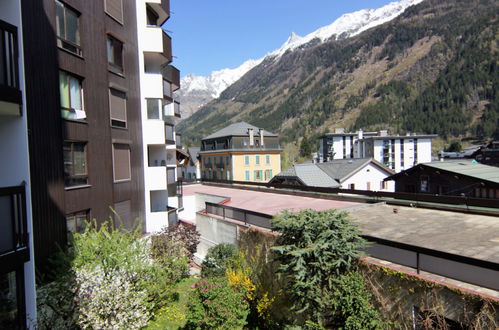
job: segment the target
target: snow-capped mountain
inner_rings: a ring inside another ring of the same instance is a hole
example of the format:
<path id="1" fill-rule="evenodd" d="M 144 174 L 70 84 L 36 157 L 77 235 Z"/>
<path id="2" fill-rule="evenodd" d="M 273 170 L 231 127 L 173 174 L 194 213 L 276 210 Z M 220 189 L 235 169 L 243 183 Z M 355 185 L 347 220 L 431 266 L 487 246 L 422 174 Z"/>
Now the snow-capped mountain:
<path id="1" fill-rule="evenodd" d="M 322 42 L 331 39 L 338 39 L 352 37 L 366 30 L 389 21 L 393 19 L 405 11 L 406 8 L 419 3 L 424 0 L 399 0 L 401 1 L 392 2 L 378 9 L 365 9 L 343 15 L 339 18 L 329 25 L 320 28 L 306 36 L 302 37 L 293 32 L 282 46 L 259 59 L 251 59 L 246 61 L 241 65 L 234 69 L 224 69 L 212 72 L 211 76 L 198 76 L 191 74 L 182 78 L 181 83 L 181 88 L 178 95 L 182 104 L 183 118 L 186 118 L 196 111 L 200 107 L 213 99 L 218 97 L 224 90 L 265 59 L 271 59 L 277 60 L 287 51 L 291 51 L 318 38 Z"/>

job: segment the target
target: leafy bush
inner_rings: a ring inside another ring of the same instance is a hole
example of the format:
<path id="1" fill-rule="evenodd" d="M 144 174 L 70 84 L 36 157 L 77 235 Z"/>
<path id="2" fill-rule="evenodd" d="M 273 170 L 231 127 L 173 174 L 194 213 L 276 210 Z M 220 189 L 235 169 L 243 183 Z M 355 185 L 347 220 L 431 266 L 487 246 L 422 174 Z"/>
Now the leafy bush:
<path id="1" fill-rule="evenodd" d="M 230 287 L 226 279 L 222 278 L 213 278 L 206 280 L 202 280 L 193 285 L 194 293 L 189 299 L 186 329 L 240 329 L 247 323 L 246 320 L 249 310 L 248 304 L 244 298 L 244 292 L 236 290 Z"/>
<path id="2" fill-rule="evenodd" d="M 193 256 L 196 251 L 200 236 L 199 232 L 197 232 L 195 227 L 181 224 L 174 226 L 164 227 L 161 231 L 151 236 L 152 252 L 154 258 L 160 260 L 166 256 L 179 255 L 185 255 L 190 260 L 192 260 Z"/>
<path id="3" fill-rule="evenodd" d="M 222 243 L 217 245 L 210 248 L 207 253 L 205 259 L 202 264 L 202 271 L 201 273 L 203 277 L 220 277 L 225 275 L 227 268 L 235 264 L 238 253 L 237 248 L 234 244 L 226 243 Z"/>

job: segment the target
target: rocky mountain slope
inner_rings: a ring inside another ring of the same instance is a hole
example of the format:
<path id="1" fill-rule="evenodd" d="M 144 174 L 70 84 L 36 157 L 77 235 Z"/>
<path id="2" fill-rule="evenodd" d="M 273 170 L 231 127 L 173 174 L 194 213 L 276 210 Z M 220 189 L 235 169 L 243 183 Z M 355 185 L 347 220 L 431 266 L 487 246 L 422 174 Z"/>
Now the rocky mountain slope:
<path id="1" fill-rule="evenodd" d="M 282 46 L 263 57 L 255 60 L 251 59 L 246 61 L 241 65 L 234 69 L 226 69 L 215 71 L 209 76 L 198 76 L 191 74 L 184 77 L 181 82 L 181 88 L 177 95 L 180 99 L 182 103 L 182 112 L 183 118 L 187 118 L 195 112 L 203 105 L 216 98 L 229 86 L 242 77 L 243 75 L 266 59 L 271 58 L 275 60 L 279 59 L 285 52 L 293 50 L 314 40 L 319 40 L 322 42 L 329 39 L 333 39 L 337 40 L 354 36 L 368 29 L 386 22 L 398 16 L 407 8 L 422 1 L 423 0 L 400 0 L 389 4 L 377 9 L 366 9 L 343 15 L 331 24 L 323 27 L 303 37 L 299 36 L 293 32 Z"/>
<path id="2" fill-rule="evenodd" d="M 316 38 L 276 58 L 266 58 L 192 116 L 180 123 L 179 128 L 188 139 L 196 140 L 234 121 L 243 120 L 272 131 L 279 132 L 283 142 L 297 141 L 304 135 L 315 137 L 336 127 L 372 129 L 388 128 L 395 133 L 410 131 L 439 134 L 445 137 L 470 135 L 488 137 L 498 134 L 499 104 L 498 99 L 499 75 L 497 71 L 499 34 L 498 23 L 499 2 L 492 0 L 426 0 L 409 8 L 397 18 L 352 37 L 337 40 L 333 38 L 324 42 Z"/>

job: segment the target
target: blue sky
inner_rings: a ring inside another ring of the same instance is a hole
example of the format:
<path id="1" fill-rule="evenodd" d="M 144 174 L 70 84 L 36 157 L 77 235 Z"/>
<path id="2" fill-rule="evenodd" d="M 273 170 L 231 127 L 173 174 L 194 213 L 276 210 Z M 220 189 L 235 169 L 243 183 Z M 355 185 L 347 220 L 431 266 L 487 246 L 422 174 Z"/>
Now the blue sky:
<path id="1" fill-rule="evenodd" d="M 212 71 L 227 68 L 234 68 L 251 58 L 256 59 L 281 46 L 293 31 L 302 36 L 331 23 L 343 14 L 366 8 L 378 8 L 392 1 L 388 0 L 250 0 L 171 0 L 171 17 L 163 27 L 171 34 L 173 45 L 174 65 L 181 70 L 181 76 L 192 73 L 199 75 L 209 75 Z"/>

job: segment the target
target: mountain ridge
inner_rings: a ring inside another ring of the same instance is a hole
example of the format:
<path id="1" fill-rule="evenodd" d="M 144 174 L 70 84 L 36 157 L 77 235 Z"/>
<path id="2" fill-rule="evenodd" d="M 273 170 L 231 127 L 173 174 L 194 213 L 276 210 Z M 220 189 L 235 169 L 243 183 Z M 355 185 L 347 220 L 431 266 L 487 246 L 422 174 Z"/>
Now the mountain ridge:
<path id="1" fill-rule="evenodd" d="M 177 94 L 182 104 L 183 117 L 187 118 L 201 106 L 218 97 L 228 87 L 242 77 L 242 76 L 265 60 L 271 58 L 277 61 L 285 52 L 294 50 L 311 42 L 316 38 L 323 42 L 330 38 L 340 39 L 354 36 L 368 29 L 390 20 L 399 15 L 408 7 L 421 2 L 423 0 L 401 0 L 399 1 L 391 2 L 377 9 L 364 9 L 350 13 L 344 14 L 330 24 L 322 27 L 302 37 L 293 32 L 283 44 L 277 49 L 268 53 L 263 57 L 259 59 L 249 59 L 235 69 L 225 69 L 214 71 L 208 76 L 197 76 L 193 74 L 186 75 L 181 81 L 181 89 Z"/>

